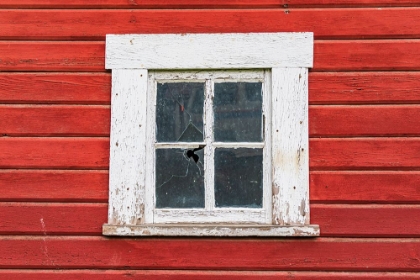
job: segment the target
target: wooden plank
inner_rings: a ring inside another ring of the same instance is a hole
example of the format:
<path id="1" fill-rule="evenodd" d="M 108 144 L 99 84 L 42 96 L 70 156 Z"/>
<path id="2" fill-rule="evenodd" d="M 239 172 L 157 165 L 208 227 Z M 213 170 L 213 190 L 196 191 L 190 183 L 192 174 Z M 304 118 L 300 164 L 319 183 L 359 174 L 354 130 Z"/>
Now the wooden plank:
<path id="1" fill-rule="evenodd" d="M 28 279 L 35 280 L 42 280 L 46 279 L 53 280 L 66 280 L 79 279 L 102 280 L 144 280 L 165 279 L 200 280 L 259 280 L 289 279 L 302 280 L 320 280 L 343 279 L 368 280 L 375 279 L 385 280 L 402 279 L 420 279 L 419 273 L 405 272 L 321 272 L 299 271 L 220 271 L 194 270 L 98 270 L 63 270 L 59 269 L 51 270 L 9 269 L 4 269 L 0 271 L 0 277 L 10 280 L 24 280 Z"/>
<path id="2" fill-rule="evenodd" d="M 107 204 L 101 203 L 38 203 L 4 202 L 0 204 L 0 235 L 102 235 L 102 226 L 107 220 Z M 320 224 L 321 236 L 336 237 L 420 237 L 420 205 L 375 205 L 311 204 L 311 211 L 312 223 Z"/>
<path id="3" fill-rule="evenodd" d="M 419 155 L 420 147 L 420 138 L 363 138 L 341 139 L 331 138 L 329 139 L 310 139 L 310 167 L 314 170 L 414 170 L 420 169 Z M 5 137 L 0 137 L 0 168 L 63 169 L 108 169 L 109 138 L 37 138 L 27 137 L 23 138 Z"/>
<path id="4" fill-rule="evenodd" d="M 109 104 L 111 92 L 111 75 L 100 73 L 7 73 L 0 73 L 0 103 L 42 103 L 69 104 Z"/>
<path id="5" fill-rule="evenodd" d="M 420 40 L 376 40 L 360 41 L 356 40 L 350 41 L 326 41 L 317 41 L 314 46 L 314 71 L 359 71 L 363 70 L 367 71 L 396 70 L 406 70 L 406 71 L 418 69 L 420 62 Z"/>
<path id="6" fill-rule="evenodd" d="M 311 71 L 358 71 L 397 70 L 416 71 L 420 66 L 420 40 L 352 40 L 348 41 L 315 41 L 314 50 L 314 67 Z M 104 71 L 104 42 L 62 42 L 0 41 L 0 71 L 96 71 Z"/>
<path id="7" fill-rule="evenodd" d="M 84 169 L 107 169 L 109 160 L 109 138 L 18 138 L 0 137 L 0 168 L 29 168 Z"/>
<path id="8" fill-rule="evenodd" d="M 0 218 L 2 222 L 0 226 L 0 234 L 4 234 L 19 235 L 23 234 L 50 235 L 58 235 L 62 234 L 71 235 L 97 235 L 101 234 L 102 224 L 106 222 L 107 216 L 107 204 L 75 203 L 28 203 L 16 202 L 14 203 L 0 203 L 0 210 L 1 208 Z"/>
<path id="9" fill-rule="evenodd" d="M 87 2 L 82 0 L 61 1 L 41 0 L 0 0 L 0 8 L 81 8 L 85 9 L 90 8 L 126 8 L 133 9 L 156 8 L 175 8 L 179 9 L 184 8 L 238 8 L 261 7 L 278 7 L 281 5 L 281 1 L 277 0 L 262 0 L 258 1 L 252 0 L 219 0 L 215 1 L 209 0 L 196 1 L 192 0 L 178 0 L 174 1 L 162 0 L 149 0 L 135 1 L 113 0 L 95 0 Z M 417 1 L 411 0 L 402 0 L 409 3 Z"/>
<path id="10" fill-rule="evenodd" d="M 145 215 L 144 211 L 145 207 L 145 201 L 144 197 L 146 176 L 146 162 L 150 165 L 154 163 L 146 161 L 146 145 L 151 140 L 146 137 L 147 132 L 146 128 L 147 120 L 147 108 L 149 104 L 147 101 L 148 73 L 147 69 L 119 69 L 113 71 L 112 81 L 111 122 L 110 149 L 109 178 L 109 200 L 108 223 L 116 225 L 134 225 L 144 223 Z"/>
<path id="11" fill-rule="evenodd" d="M 420 103 L 420 72 L 364 72 L 342 73 L 333 72 L 320 73 L 312 72 L 309 76 L 309 100 L 310 104 L 362 104 L 411 103 Z"/>
<path id="12" fill-rule="evenodd" d="M 357 105 L 355 106 L 319 106 L 315 105 L 310 107 L 309 111 L 310 127 L 310 137 L 355 137 L 360 136 L 364 137 L 369 136 L 420 136 L 420 106 L 416 105 L 386 105 L 364 106 Z"/>
<path id="13" fill-rule="evenodd" d="M 414 171 L 401 171 L 397 172 L 391 171 L 366 171 L 362 172 L 348 171 L 331 172 L 319 171 L 314 171 L 310 173 L 310 196 L 311 202 L 334 203 L 418 203 L 420 200 L 420 194 L 419 190 L 420 182 L 420 172 Z"/>
<path id="14" fill-rule="evenodd" d="M 106 36 L 106 49 L 105 68 L 110 69 L 118 69 L 137 68 L 158 70 L 167 69 L 244 69 L 288 67 L 313 67 L 313 33 L 309 32 L 301 33 L 292 32 L 286 33 L 282 32 L 270 33 L 264 32 L 262 33 L 223 33 L 211 34 L 207 33 L 195 34 L 191 33 L 185 34 L 137 34 L 119 35 L 111 34 Z"/>
<path id="15" fill-rule="evenodd" d="M 309 198 L 309 160 L 308 109 L 308 71 L 304 68 L 272 68 L 272 110 L 271 137 L 272 184 L 273 224 L 280 225 L 302 225 L 310 223 Z"/>
<path id="16" fill-rule="evenodd" d="M 310 139 L 310 167 L 313 170 L 385 170 L 416 170 L 420 169 L 420 143 L 419 138 L 374 138 L 370 139 L 366 138 L 352 139 Z"/>
<path id="17" fill-rule="evenodd" d="M 359 39 L 388 38 L 420 38 L 420 31 L 417 24 L 420 13 L 420 8 L 415 7 L 405 8 L 384 8 L 379 9 L 375 8 L 317 9 L 261 9 L 231 10 L 227 9 L 215 10 L 210 9 L 202 10 L 182 10 L 178 9 L 152 10 L 106 10 L 102 9 L 92 10 L 26 10 L 12 9 L 0 10 L 0 27 L 2 31 L 0 39 L 15 40 L 61 40 L 65 39 L 90 40 L 103 40 L 106 34 L 179 33 L 210 33 L 287 32 L 314 32 L 316 39 L 347 38 Z"/>
<path id="18" fill-rule="evenodd" d="M 0 114 L 2 117 L 0 120 L 0 132 L 5 136 L 99 136 L 109 136 L 110 116 L 110 110 L 109 106 L 99 106 L 85 105 L 81 106 L 57 105 L 0 105 Z"/>
<path id="19" fill-rule="evenodd" d="M 315 3 L 310 0 L 262 0 L 258 1 L 254 0 L 204 0 L 200 1 L 188 0 L 179 0 L 175 1 L 161 0 L 148 0 L 136 1 L 114 0 L 94 0 L 87 2 L 79 0 L 64 1 L 60 2 L 49 0 L 0 0 L 0 8 L 78 8 L 128 8 L 133 9 L 156 8 L 174 8 L 178 9 L 199 8 L 272 8 L 313 7 L 348 7 L 361 6 L 365 7 L 412 6 L 417 6 L 420 2 L 417 0 L 329 0 L 318 1 Z"/>
<path id="20" fill-rule="evenodd" d="M 74 237 L 51 237 L 45 236 L 33 237 L 19 237 L 5 236 L 0 239 L 0 268 L 41 268 L 45 269 L 60 267 L 60 269 L 73 268 L 94 268 L 98 269 L 111 268 L 136 269 L 204 269 L 233 270 L 272 270 L 373 271 L 406 272 L 420 272 L 419 254 L 420 246 L 420 239 L 369 239 L 323 238 L 299 240 L 293 239 L 278 240 L 266 239 L 169 239 L 136 238 Z"/>
<path id="21" fill-rule="evenodd" d="M 0 201 L 27 201 L 84 202 L 108 202 L 108 171 L 86 171 L 54 170 L 7 170 L 0 170 Z"/>
<path id="22" fill-rule="evenodd" d="M 278 0 L 205 0 L 198 1 L 190 0 L 179 0 L 175 1 L 161 0 L 148 0 L 136 1 L 114 0 L 93 0 L 88 2 L 81 0 L 62 1 L 42 0 L 0 0 L 0 8 L 91 8 L 128 8 L 133 9 L 156 8 L 174 8 L 178 9 L 187 8 L 266 8 L 319 7 L 348 7 L 361 6 L 365 7 L 402 6 L 414 6 L 420 3 L 418 0 L 329 0 L 318 1 L 315 3 L 310 0 L 286 0 L 282 1 Z"/>
<path id="23" fill-rule="evenodd" d="M 322 236 L 326 236 L 369 237 L 420 237 L 420 205 L 336 205 L 315 204 L 311 206 L 311 213 L 312 223 L 319 224 L 321 230 Z"/>
<path id="24" fill-rule="evenodd" d="M 0 44 L 0 57 L 3 57 L 0 61 L 0 71 L 86 71 L 104 71 L 104 58 L 105 46 L 103 42 L 29 42 L 7 41 L 2 41 Z"/>
<path id="25" fill-rule="evenodd" d="M 338 72 L 310 72 L 309 77 L 309 104 L 401 104 L 420 103 L 420 72 L 352 72 L 348 73 Z M 34 103 L 47 104 L 51 103 L 62 104 L 110 104 L 111 78 L 110 73 L 16 73 L 0 73 L 0 103 Z"/>
<path id="26" fill-rule="evenodd" d="M 314 137 L 346 137 L 369 136 L 420 136 L 420 105 L 401 105 L 349 106 L 310 106 L 309 108 L 309 136 Z M 109 106 L 79 106 L 57 105 L 0 105 L 0 133 L 9 136 L 109 136 L 110 116 Z"/>

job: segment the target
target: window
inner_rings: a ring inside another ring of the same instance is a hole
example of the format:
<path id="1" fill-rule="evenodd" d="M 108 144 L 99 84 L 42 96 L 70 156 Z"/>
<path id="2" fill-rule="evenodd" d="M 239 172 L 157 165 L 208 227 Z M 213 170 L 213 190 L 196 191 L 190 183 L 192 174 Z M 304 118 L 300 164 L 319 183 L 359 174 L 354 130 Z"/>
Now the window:
<path id="1" fill-rule="evenodd" d="M 103 234 L 108 235 L 260 236 L 319 236 L 319 227 L 309 223 L 309 200 L 307 68 L 312 66 L 313 46 L 312 33 L 252 33 L 248 34 L 196 34 L 108 35 L 106 46 L 106 67 L 112 71 L 111 127 L 110 150 L 110 182 L 108 224 L 103 225 Z"/>

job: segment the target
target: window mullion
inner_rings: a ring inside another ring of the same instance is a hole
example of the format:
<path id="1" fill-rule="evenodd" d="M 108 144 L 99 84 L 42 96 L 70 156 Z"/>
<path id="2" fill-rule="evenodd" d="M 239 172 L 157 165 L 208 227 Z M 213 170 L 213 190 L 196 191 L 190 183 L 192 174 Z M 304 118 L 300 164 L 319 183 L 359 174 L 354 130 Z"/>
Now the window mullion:
<path id="1" fill-rule="evenodd" d="M 205 158 L 204 163 L 205 161 L 205 210 L 212 210 L 215 204 L 214 200 L 214 148 L 212 143 L 213 141 L 213 125 L 214 121 L 213 116 L 213 108 L 214 86 L 214 81 L 210 79 L 206 79 L 205 90 L 205 98 L 204 119 L 205 143 L 206 145 L 204 150 Z"/>

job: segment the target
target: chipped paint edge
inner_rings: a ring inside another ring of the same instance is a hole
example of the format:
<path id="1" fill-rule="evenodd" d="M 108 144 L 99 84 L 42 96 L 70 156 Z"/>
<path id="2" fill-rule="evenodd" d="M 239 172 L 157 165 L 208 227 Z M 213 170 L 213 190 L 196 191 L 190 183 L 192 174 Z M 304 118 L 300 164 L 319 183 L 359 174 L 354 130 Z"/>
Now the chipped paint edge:
<path id="1" fill-rule="evenodd" d="M 192 236 L 203 236 L 226 237 L 247 237 L 251 236 L 264 237 L 316 237 L 320 235 L 320 230 L 319 225 L 291 226 L 254 225 L 214 225 L 208 224 L 192 225 L 188 224 L 180 225 L 176 225 L 154 224 L 138 226 L 120 226 L 105 224 L 103 226 L 103 234 L 109 236 Z"/>

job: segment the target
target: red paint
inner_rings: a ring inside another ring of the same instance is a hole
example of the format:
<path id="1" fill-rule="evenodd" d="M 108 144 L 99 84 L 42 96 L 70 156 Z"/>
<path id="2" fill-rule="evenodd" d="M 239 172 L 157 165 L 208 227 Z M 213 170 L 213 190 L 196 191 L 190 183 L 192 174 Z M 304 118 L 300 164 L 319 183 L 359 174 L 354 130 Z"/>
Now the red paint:
<path id="1" fill-rule="evenodd" d="M 380 205 L 370 204 L 366 205 L 320 204 L 312 204 L 311 209 L 312 222 L 321 226 L 321 237 L 387 237 L 398 238 L 405 237 L 420 238 L 420 205 Z M 2 202 L 0 206 L 0 218 L 2 222 L 0 226 L 0 235 L 102 235 L 102 225 L 107 222 L 107 205 L 103 203 L 42 203 Z M 45 227 L 44 229 L 40 220 L 42 217 Z"/>
<path id="2" fill-rule="evenodd" d="M 76 0 L 66 1 L 61 3 L 56 1 L 48 0 L 2 0 L 0 3 L 0 8 L 127 8 L 131 9 L 152 8 L 182 8 L 186 9 L 191 8 L 250 8 L 254 7 L 271 8 L 306 7 L 342 7 L 353 6 L 370 7 L 381 6 L 417 6 L 420 2 L 417 0 L 328 0 L 318 1 L 315 3 L 311 0 L 221 0 L 203 0 L 199 1 L 191 0 L 144 0 L 140 1 L 112 0 L 92 0 L 87 3 L 82 0 Z"/>
<path id="3" fill-rule="evenodd" d="M 29 40 L 104 40 L 106 34 L 157 33 L 198 33 L 209 32 L 213 33 L 226 32 L 302 32 L 309 31 L 314 32 L 315 39 L 370 39 L 419 38 L 420 32 L 417 21 L 420 16 L 420 8 L 374 8 L 320 9 L 241 9 L 237 10 L 227 9 L 214 10 L 210 9 L 198 10 L 90 10 L 0 10 L 0 24 L 3 28 L 0 39 L 16 40 L 20 39 Z M 15 21 L 20 23 L 9 24 Z"/>
<path id="4" fill-rule="evenodd" d="M 309 119 L 310 137 L 357 137 L 388 136 L 420 136 L 420 106 L 416 105 L 375 105 L 331 106 L 323 106 L 315 105 L 309 107 Z"/>
<path id="5" fill-rule="evenodd" d="M 344 279 L 367 280 L 375 279 L 382 280 L 405 279 L 420 279 L 419 275 L 415 273 L 405 272 L 315 272 L 289 271 L 232 271 L 184 270 L 61 270 L 54 270 L 11 269 L 7 270 L 0 270 L 0 277 L 10 280 L 25 280 L 29 277 L 33 280 L 42 280 L 46 279 L 53 280 L 69 280 L 86 278 L 92 280 L 152 280 L 159 279 L 194 280 L 221 280 L 225 279 L 234 280 L 274 280 L 283 279 L 306 280 L 323 280 Z"/>
<path id="6" fill-rule="evenodd" d="M 413 203 L 420 204 L 420 194 L 419 190 L 420 182 L 420 171 L 312 171 L 310 174 L 310 196 L 311 202 L 332 203 L 363 204 L 361 203 L 377 203 L 381 204 L 392 203 Z"/>
<path id="7" fill-rule="evenodd" d="M 309 74 L 309 100 L 310 104 L 401 104 L 420 103 L 420 72 L 399 72 L 391 71 L 389 72 L 334 72 L 320 73 L 313 72 Z"/>
<path id="8" fill-rule="evenodd" d="M 48 104 L 105 104 L 110 105 L 111 87 L 111 75 L 108 73 L 43 73 L 0 73 L 0 103 L 17 103 Z"/>
<path id="9" fill-rule="evenodd" d="M 51 0 L 0 0 L 0 137 L 0 279 L 199 279 L 420 279 L 420 124 L 420 57 L 419 0 L 309 0 L 201 0 L 132 0 L 55 1 Z M 305 239 L 247 238 L 109 238 L 101 236 L 101 226 L 107 219 L 110 96 L 111 72 L 104 69 L 105 33 L 270 32 L 276 31 L 313 31 L 315 36 L 314 66 L 309 75 L 311 222 L 320 224 L 322 238 Z"/>
<path id="10" fill-rule="evenodd" d="M 25 169 L 15 170 L 5 169 L 0 171 L 0 201 L 19 201 L 42 202 L 99 202 L 106 203 L 108 200 L 108 170 L 23 170 Z"/>
<path id="11" fill-rule="evenodd" d="M 0 262 L 2 268 L 36 268 L 53 269 L 57 267 L 61 269 L 74 268 L 95 269 L 178 269 L 271 271 L 278 270 L 293 271 L 297 270 L 326 271 L 404 271 L 420 272 L 420 264 L 409 252 L 420 252 L 420 241 L 416 239 L 401 240 L 397 239 L 325 238 L 289 239 L 221 239 L 199 238 L 194 239 L 182 238 L 173 239 L 167 238 L 119 238 L 97 237 L 71 237 L 19 236 L 13 237 L 7 236 L 0 238 Z"/>

